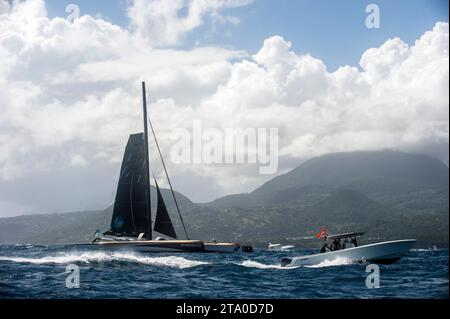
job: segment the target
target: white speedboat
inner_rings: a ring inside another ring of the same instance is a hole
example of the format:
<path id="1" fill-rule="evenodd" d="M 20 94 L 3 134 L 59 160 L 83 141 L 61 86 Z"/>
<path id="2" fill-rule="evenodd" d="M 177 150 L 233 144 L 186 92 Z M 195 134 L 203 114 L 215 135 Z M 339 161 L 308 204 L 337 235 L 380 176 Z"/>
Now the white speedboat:
<path id="1" fill-rule="evenodd" d="M 280 250 L 281 248 L 281 244 L 275 244 L 269 243 L 268 246 L 268 250 Z"/>
<path id="2" fill-rule="evenodd" d="M 416 244 L 416 239 L 408 239 L 382 242 L 358 246 L 357 244 L 356 237 L 364 233 L 346 233 L 327 237 L 327 239 L 333 241 L 328 251 L 328 244 L 325 244 L 320 253 L 290 258 L 283 258 L 281 261 L 283 267 L 291 267 L 315 265 L 325 261 L 332 261 L 339 258 L 348 260 L 350 262 L 369 262 L 381 264 L 390 264 L 397 261 L 408 252 Z M 347 246 L 341 245 L 341 239 L 346 240 Z"/>

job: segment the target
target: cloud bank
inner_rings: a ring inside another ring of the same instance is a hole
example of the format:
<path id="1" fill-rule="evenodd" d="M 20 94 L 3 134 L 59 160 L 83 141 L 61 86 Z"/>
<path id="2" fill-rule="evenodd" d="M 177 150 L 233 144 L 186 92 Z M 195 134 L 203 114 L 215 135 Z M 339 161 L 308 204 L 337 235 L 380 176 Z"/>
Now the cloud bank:
<path id="1" fill-rule="evenodd" d="M 170 137 L 171 131 L 179 126 L 190 129 L 194 120 L 201 120 L 206 126 L 220 128 L 279 128 L 280 173 L 295 166 L 303 159 L 331 152 L 390 148 L 428 154 L 448 162 L 449 126 L 449 23 L 439 22 L 410 45 L 397 38 L 389 39 L 379 47 L 367 49 L 362 55 L 358 66 L 343 66 L 330 73 L 324 62 L 308 54 L 300 55 L 292 51 L 290 41 L 276 35 L 265 39 L 259 52 L 209 46 L 186 49 L 177 48 L 189 33 L 211 19 L 237 24 L 236 19 L 225 14 L 227 9 L 248 5 L 250 1 L 133 1 L 127 11 L 131 27 L 124 28 L 85 14 L 71 23 L 62 18 L 49 19 L 43 0 L 29 0 L 0 5 L 0 181 L 0 215 L 24 212 L 24 208 L 37 211 L 52 211 L 97 208 L 106 206 L 111 200 L 125 143 L 129 133 L 140 130 L 140 81 L 145 80 L 149 89 L 150 113 L 164 153 L 168 155 L 173 141 Z M 251 190 L 272 176 L 261 176 L 254 165 L 174 165 L 166 159 L 175 187 L 195 200 L 209 200 L 221 194 Z M 151 161 L 157 176 L 161 173 L 154 153 Z"/>

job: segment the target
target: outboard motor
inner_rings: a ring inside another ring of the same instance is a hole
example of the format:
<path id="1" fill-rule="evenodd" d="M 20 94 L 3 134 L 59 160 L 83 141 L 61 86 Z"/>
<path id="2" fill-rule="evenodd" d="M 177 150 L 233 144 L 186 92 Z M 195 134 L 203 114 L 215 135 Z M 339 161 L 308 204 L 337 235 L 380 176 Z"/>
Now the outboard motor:
<path id="1" fill-rule="evenodd" d="M 284 267 L 288 266 L 292 261 L 292 259 L 290 258 L 284 257 L 286 258 L 282 258 L 281 261 L 281 266 Z"/>

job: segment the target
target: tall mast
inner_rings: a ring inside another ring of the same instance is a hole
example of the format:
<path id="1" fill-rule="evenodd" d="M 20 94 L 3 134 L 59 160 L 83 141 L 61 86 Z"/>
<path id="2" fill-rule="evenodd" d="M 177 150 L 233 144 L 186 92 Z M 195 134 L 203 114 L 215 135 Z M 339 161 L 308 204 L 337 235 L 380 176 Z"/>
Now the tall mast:
<path id="1" fill-rule="evenodd" d="M 146 192 L 146 202 L 147 210 L 148 224 L 147 239 L 152 240 L 152 228 L 151 213 L 150 190 L 149 157 L 148 139 L 147 116 L 146 93 L 145 87 L 145 83 L 143 80 L 142 84 L 143 104 L 144 131 L 145 157 L 145 168 L 146 188 L 145 186 Z"/>
<path id="2" fill-rule="evenodd" d="M 156 146 L 157 149 L 160 156 L 161 162 L 164 169 L 167 180 L 169 184 L 173 199 L 177 209 L 186 237 L 189 241 L 189 237 L 182 217 L 176 197 L 169 177 L 165 164 L 159 145 L 156 135 L 151 122 L 149 118 L 149 123 Z"/>

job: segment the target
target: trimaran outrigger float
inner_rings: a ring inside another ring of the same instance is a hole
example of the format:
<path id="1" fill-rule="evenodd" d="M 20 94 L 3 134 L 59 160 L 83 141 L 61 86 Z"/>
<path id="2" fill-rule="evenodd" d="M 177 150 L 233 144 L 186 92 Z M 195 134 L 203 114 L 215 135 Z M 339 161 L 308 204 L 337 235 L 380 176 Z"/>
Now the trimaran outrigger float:
<path id="1" fill-rule="evenodd" d="M 142 81 L 144 132 L 130 135 L 126 147 L 121 167 L 120 175 L 114 205 L 110 229 L 101 236 L 96 236 L 90 245 L 104 249 L 129 249 L 141 252 L 223 252 L 227 253 L 238 252 L 253 252 L 251 245 L 238 243 L 207 241 L 189 239 L 169 177 L 157 142 L 155 133 L 149 120 L 150 126 L 174 200 L 186 236 L 185 240 L 179 240 L 176 233 L 169 215 L 161 193 L 155 178 L 155 183 L 157 195 L 157 209 L 153 229 L 153 225 L 151 210 L 149 157 L 147 115 L 145 83 Z M 156 237 L 154 240 L 152 236 L 153 230 L 167 237 Z"/>

